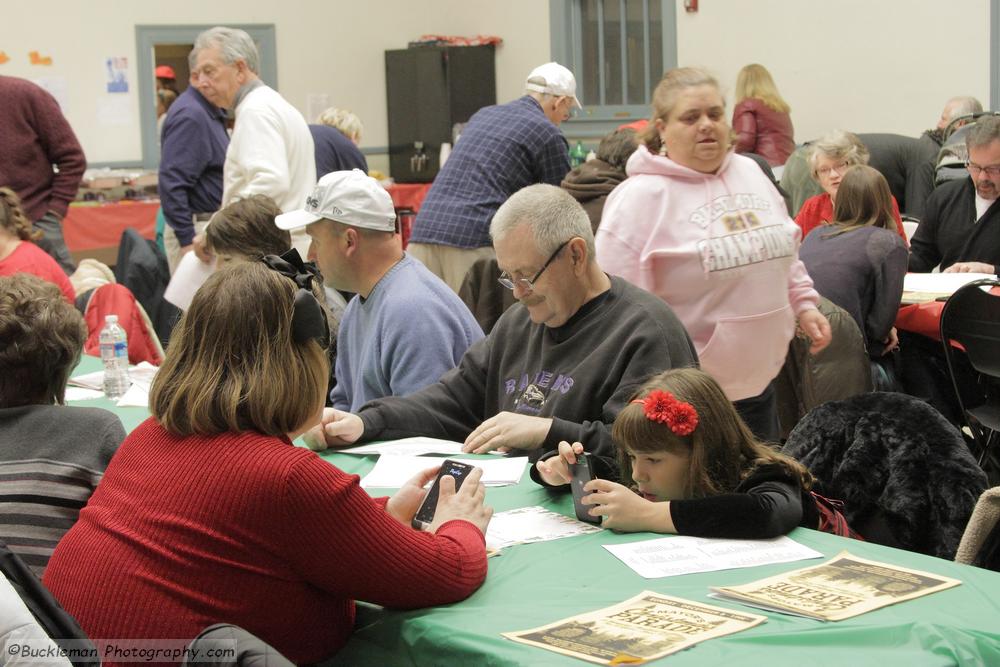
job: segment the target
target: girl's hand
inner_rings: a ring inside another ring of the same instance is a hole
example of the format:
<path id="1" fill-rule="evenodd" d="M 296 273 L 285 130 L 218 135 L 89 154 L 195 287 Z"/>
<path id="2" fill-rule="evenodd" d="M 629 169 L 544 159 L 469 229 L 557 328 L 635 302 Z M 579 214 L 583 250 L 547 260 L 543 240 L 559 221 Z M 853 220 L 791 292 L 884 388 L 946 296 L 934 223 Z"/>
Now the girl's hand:
<path id="1" fill-rule="evenodd" d="M 578 455 L 583 453 L 584 449 L 582 443 L 576 442 L 571 445 L 565 441 L 559 443 L 557 456 L 536 463 L 536 469 L 544 482 L 552 486 L 558 486 L 571 483 L 572 477 L 568 465 L 576 463 Z"/>
<path id="2" fill-rule="evenodd" d="M 591 516 L 603 516 L 602 527 L 621 532 L 637 532 L 646 531 L 664 533 L 677 533 L 670 515 L 669 502 L 652 502 L 643 498 L 625 486 L 608 480 L 596 479 L 585 484 L 584 489 L 590 493 L 582 498 L 582 504 L 593 505 L 590 511 Z"/>

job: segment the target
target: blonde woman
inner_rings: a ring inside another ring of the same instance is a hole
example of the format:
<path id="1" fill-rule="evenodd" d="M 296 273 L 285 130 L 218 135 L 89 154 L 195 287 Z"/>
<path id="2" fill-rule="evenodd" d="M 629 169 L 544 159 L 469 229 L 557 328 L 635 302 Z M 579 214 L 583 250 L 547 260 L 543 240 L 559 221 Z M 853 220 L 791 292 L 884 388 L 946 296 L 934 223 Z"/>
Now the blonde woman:
<path id="1" fill-rule="evenodd" d="M 736 134 L 735 151 L 741 153 L 755 153 L 764 157 L 772 167 L 783 165 L 795 148 L 793 125 L 790 118 L 790 107 L 781 96 L 768 70 L 760 64 L 749 64 L 740 70 L 737 80 L 733 123 L 733 129 Z"/>

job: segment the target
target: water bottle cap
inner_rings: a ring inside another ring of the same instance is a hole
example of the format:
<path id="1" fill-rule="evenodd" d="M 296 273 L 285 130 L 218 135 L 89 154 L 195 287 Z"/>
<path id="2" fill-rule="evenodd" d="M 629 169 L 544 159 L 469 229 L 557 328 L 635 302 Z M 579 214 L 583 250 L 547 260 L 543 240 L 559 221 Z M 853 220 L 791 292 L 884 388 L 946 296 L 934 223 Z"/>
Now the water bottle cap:
<path id="1" fill-rule="evenodd" d="M 105 316 L 105 319 L 106 323 L 117 323 L 118 321 L 118 316 L 115 314 L 110 314 Z"/>

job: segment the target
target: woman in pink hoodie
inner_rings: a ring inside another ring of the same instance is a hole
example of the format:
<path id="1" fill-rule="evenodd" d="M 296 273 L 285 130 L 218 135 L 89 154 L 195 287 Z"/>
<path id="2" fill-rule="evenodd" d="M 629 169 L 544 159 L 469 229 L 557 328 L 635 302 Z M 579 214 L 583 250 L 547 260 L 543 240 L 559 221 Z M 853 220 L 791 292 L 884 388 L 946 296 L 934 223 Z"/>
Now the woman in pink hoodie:
<path id="1" fill-rule="evenodd" d="M 782 198 L 754 161 L 731 152 L 731 130 L 726 121 L 725 104 L 715 78 L 698 68 L 677 68 L 666 73 L 653 94 L 653 120 L 641 137 L 640 146 L 627 163 L 628 178 L 610 194 L 597 237 L 597 259 L 602 267 L 661 297 L 675 310 L 696 345 L 702 369 L 714 377 L 759 439 L 775 441 L 779 433 L 772 381 L 780 370 L 796 327 L 811 340 L 814 354 L 830 343 L 830 324 L 816 308 L 819 297 L 798 256 L 799 229 L 789 217 Z"/>

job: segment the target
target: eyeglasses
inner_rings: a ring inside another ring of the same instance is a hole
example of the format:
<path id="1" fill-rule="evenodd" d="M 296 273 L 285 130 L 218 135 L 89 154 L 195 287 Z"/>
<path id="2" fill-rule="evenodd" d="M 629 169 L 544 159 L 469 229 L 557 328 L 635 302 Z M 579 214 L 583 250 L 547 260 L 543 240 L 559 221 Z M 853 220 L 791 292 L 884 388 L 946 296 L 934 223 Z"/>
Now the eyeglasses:
<path id="1" fill-rule="evenodd" d="M 507 272 L 503 272 L 497 281 L 507 289 L 514 290 L 516 285 L 525 291 L 533 291 L 534 284 L 546 269 L 555 259 L 561 251 L 572 239 L 562 243 L 552 254 L 538 271 L 531 279 L 523 278 L 513 279 Z"/>
<path id="2" fill-rule="evenodd" d="M 817 169 L 817 174 L 824 177 L 828 176 L 834 171 L 839 175 L 843 176 L 847 169 L 852 165 L 846 161 L 842 161 L 832 166 L 828 166 Z"/>
<path id="3" fill-rule="evenodd" d="M 988 178 L 995 178 L 1000 177 L 1000 165 L 993 165 L 984 167 L 968 161 L 965 164 L 967 169 L 973 177 L 978 177 L 981 173 L 985 173 Z"/>

